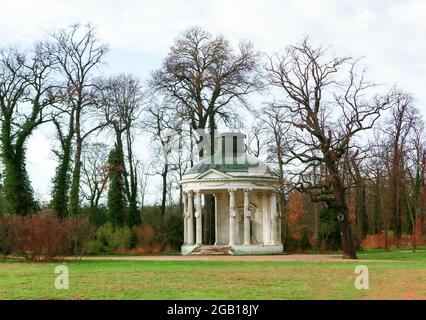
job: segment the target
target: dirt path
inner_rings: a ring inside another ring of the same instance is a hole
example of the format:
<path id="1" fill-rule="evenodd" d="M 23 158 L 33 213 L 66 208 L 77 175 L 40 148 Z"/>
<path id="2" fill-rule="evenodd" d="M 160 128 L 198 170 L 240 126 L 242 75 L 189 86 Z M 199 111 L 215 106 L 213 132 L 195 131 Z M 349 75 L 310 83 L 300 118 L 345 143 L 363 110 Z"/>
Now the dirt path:
<path id="1" fill-rule="evenodd" d="M 259 261 L 282 262 L 362 262 L 374 262 L 378 261 L 383 262 L 386 260 L 367 260 L 361 259 L 355 260 L 347 259 L 343 259 L 337 255 L 306 254 L 293 254 L 291 255 L 265 255 L 249 256 L 215 255 L 183 256 L 179 255 L 171 256 L 162 256 L 158 255 L 154 256 L 109 256 L 83 257 L 83 260 L 119 260 L 142 261 Z M 390 260 L 385 261 L 391 262 Z"/>

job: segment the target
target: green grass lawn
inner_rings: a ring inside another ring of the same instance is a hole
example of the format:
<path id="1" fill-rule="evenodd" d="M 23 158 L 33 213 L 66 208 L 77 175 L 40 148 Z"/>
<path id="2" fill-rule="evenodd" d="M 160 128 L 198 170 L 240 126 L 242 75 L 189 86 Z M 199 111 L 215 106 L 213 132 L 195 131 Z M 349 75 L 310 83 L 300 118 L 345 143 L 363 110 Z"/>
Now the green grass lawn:
<path id="1" fill-rule="evenodd" d="M 418 253 L 376 250 L 368 250 L 359 253 L 359 258 L 368 259 L 385 260 L 376 262 L 250 262 L 224 261 L 92 261 L 68 262 L 70 287 L 67 291 L 54 289 L 55 274 L 54 269 L 59 263 L 36 264 L 10 259 L 0 265 L 0 299 L 426 299 L 426 248 L 421 248 Z M 370 290 L 357 290 L 354 286 L 354 269 L 359 263 L 369 267 Z"/>

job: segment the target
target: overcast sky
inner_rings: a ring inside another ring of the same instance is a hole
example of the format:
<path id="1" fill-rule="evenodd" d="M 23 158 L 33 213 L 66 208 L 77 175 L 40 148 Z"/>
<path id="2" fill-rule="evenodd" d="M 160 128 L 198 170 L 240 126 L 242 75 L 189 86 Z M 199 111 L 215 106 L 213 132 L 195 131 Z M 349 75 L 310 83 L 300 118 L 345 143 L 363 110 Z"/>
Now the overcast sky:
<path id="1" fill-rule="evenodd" d="M 99 37 L 110 45 L 111 50 L 107 57 L 107 72 L 131 72 L 147 80 L 151 71 L 158 68 L 178 33 L 195 24 L 214 34 L 221 33 L 235 44 L 241 39 L 248 39 L 254 42 L 257 49 L 269 53 L 281 51 L 288 45 L 308 36 L 316 43 L 331 45 L 338 56 L 364 56 L 369 80 L 390 86 L 396 83 L 405 90 L 414 94 L 417 99 L 417 105 L 426 115 L 426 91 L 425 87 L 426 63 L 426 0 L 256 0 L 152 0 L 71 0 L 36 0 L 0 0 L 0 46 L 14 45 L 25 46 L 44 37 L 47 32 L 77 23 L 93 23 L 97 28 Z M 45 198 L 49 194 L 50 182 L 55 165 L 50 152 L 52 145 L 47 132 L 39 131 L 32 137 L 28 147 L 29 170 L 35 191 Z"/>

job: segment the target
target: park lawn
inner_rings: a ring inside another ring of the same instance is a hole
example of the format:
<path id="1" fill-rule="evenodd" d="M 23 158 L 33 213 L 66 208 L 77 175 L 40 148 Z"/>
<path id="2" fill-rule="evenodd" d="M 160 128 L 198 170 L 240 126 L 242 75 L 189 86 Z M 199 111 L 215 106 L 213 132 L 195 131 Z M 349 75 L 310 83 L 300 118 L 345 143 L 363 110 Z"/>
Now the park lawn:
<path id="1" fill-rule="evenodd" d="M 426 246 L 421 246 L 423 247 L 418 247 L 415 253 L 412 252 L 412 247 L 401 247 L 397 249 L 392 249 L 387 251 L 382 249 L 365 249 L 357 253 L 359 259 L 363 259 L 386 260 L 390 260 L 409 261 L 422 262 L 426 264 Z"/>
<path id="2" fill-rule="evenodd" d="M 59 263 L 36 264 L 10 259 L 0 265 L 0 299 L 399 299 L 426 299 L 426 250 L 422 247 L 417 253 L 393 251 L 385 253 L 381 250 L 369 250 L 359 253 L 360 258 L 382 260 L 371 262 L 278 262 L 198 261 L 145 261 L 113 260 L 68 262 L 70 287 L 67 291 L 54 289 L 55 274 L 54 269 Z M 369 290 L 357 290 L 354 286 L 354 268 L 361 263 L 369 268 Z"/>

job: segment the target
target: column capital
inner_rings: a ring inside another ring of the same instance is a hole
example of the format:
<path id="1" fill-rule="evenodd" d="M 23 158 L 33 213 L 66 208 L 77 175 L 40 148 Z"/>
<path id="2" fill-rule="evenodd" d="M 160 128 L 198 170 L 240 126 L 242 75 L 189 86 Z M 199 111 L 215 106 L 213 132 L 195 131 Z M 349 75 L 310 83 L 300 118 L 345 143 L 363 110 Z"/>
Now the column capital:
<path id="1" fill-rule="evenodd" d="M 252 188 L 244 188 L 243 191 L 246 192 L 251 192 L 252 190 Z"/>
<path id="2" fill-rule="evenodd" d="M 237 191 L 237 188 L 228 188 L 228 192 L 231 193 L 233 193 Z"/>
<path id="3" fill-rule="evenodd" d="M 192 197 L 193 195 L 193 191 L 191 190 L 187 191 L 186 193 L 188 197 Z"/>

